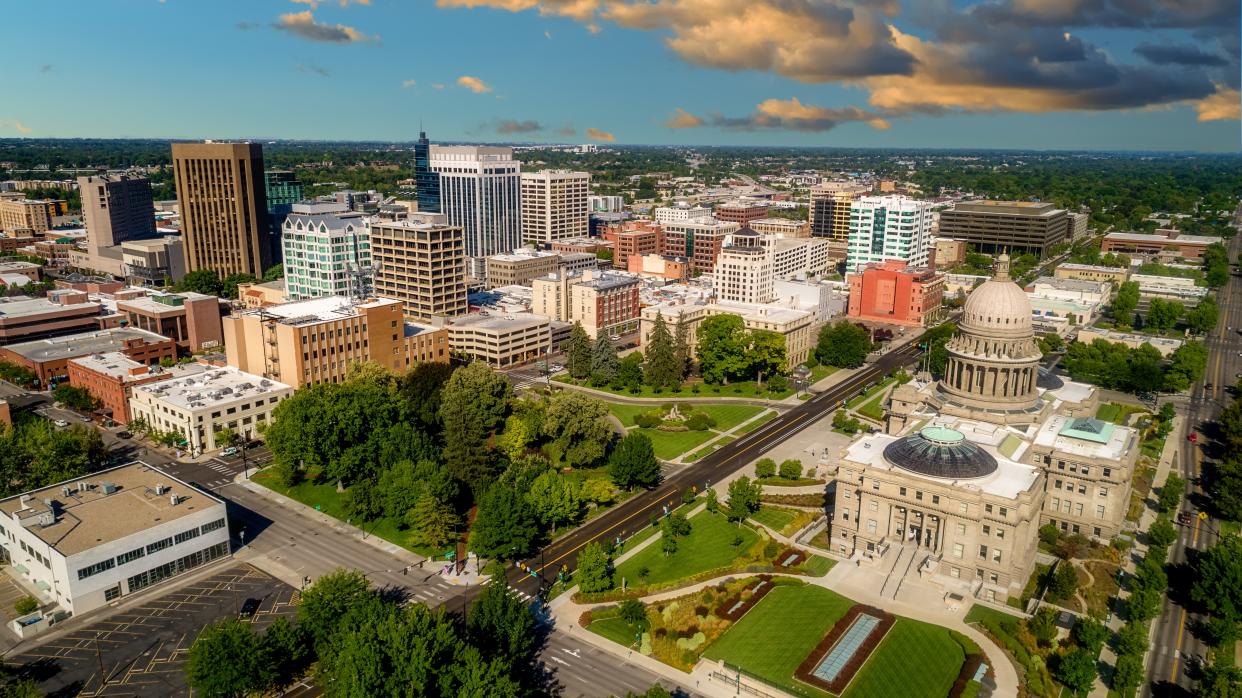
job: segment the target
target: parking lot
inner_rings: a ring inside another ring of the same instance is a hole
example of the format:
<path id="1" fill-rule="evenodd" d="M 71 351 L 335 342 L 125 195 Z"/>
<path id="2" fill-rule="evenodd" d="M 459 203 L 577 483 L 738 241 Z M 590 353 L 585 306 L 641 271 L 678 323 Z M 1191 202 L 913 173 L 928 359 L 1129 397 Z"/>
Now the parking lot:
<path id="1" fill-rule="evenodd" d="M 252 622 L 263 628 L 279 615 L 292 615 L 296 605 L 296 590 L 247 564 L 237 564 L 215 572 L 207 577 L 142 601 L 138 605 L 107 615 L 34 648 L 8 657 L 9 663 L 38 682 L 39 688 L 49 696 L 189 696 L 183 669 L 190 646 L 202 627 L 217 619 L 236 615 L 249 597 L 261 600 Z"/>

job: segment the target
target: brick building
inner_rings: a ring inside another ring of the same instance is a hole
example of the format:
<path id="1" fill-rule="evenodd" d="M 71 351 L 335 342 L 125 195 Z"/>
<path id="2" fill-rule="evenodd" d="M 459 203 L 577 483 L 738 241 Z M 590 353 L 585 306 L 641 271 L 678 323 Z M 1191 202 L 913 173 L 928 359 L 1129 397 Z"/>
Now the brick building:
<path id="1" fill-rule="evenodd" d="M 850 319 L 915 327 L 931 323 L 940 317 L 945 281 L 944 276 L 931 269 L 911 269 L 901 261 L 887 261 L 882 263 L 869 265 L 860 272 L 847 276 L 850 289 L 847 314 Z"/>

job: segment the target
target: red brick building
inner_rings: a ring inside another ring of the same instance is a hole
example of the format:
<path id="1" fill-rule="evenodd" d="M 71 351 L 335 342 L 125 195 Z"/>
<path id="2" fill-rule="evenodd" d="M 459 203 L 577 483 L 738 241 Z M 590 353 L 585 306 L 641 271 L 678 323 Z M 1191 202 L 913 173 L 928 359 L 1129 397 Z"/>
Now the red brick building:
<path id="1" fill-rule="evenodd" d="M 661 254 L 663 247 L 663 231 L 661 225 L 648 221 L 634 221 L 625 223 L 621 229 L 616 231 L 610 230 L 606 235 L 614 242 L 614 254 L 613 267 L 620 269 L 627 269 L 629 265 L 629 259 L 634 256 L 639 257 L 650 254 Z"/>
<path id="2" fill-rule="evenodd" d="M 172 377 L 172 373 L 161 368 L 133 360 L 120 351 L 75 358 L 68 361 L 67 370 L 70 384 L 84 389 L 100 402 L 100 410 L 118 423 L 128 424 L 132 417 L 129 405 L 129 400 L 133 386 L 162 380 Z"/>
<path id="3" fill-rule="evenodd" d="M 158 365 L 163 358 L 176 359 L 177 348 L 174 340 L 143 330 L 132 328 L 117 328 L 37 340 L 0 347 L 0 361 L 6 361 L 29 369 L 37 375 L 41 386 L 47 387 L 53 382 L 63 380 L 68 377 L 68 364 L 71 359 L 96 354 L 119 351 L 134 361 L 149 365 Z"/>
<path id="4" fill-rule="evenodd" d="M 882 263 L 869 265 L 860 272 L 848 276 L 849 290 L 848 317 L 856 320 L 915 327 L 937 320 L 941 311 L 945 281 L 944 276 L 931 268 L 910 269 L 903 261 L 890 260 Z"/>
<path id="5" fill-rule="evenodd" d="M 767 202 L 731 201 L 718 205 L 714 211 L 714 215 L 717 220 L 735 222 L 744 226 L 753 221 L 767 217 L 769 208 Z"/>

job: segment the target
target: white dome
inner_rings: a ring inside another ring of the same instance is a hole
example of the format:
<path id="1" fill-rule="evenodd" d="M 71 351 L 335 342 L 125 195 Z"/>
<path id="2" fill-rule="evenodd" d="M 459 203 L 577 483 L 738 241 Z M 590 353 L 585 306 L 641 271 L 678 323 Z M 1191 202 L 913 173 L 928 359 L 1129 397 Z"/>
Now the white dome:
<path id="1" fill-rule="evenodd" d="M 964 326 L 973 330 L 992 331 L 1011 331 L 1020 330 L 1031 333 L 1032 304 L 1024 291 L 1015 283 L 1009 280 L 993 279 L 985 282 L 971 292 L 965 304 L 962 322 Z"/>

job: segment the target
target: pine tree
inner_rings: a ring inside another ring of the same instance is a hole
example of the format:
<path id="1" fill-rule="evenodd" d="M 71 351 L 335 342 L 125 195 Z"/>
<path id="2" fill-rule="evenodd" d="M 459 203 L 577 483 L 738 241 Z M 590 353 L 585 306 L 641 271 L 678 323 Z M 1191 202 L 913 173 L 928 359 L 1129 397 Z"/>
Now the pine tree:
<path id="1" fill-rule="evenodd" d="M 619 361 L 616 348 L 602 331 L 596 342 L 592 355 L 591 375 L 593 379 L 597 379 L 601 385 L 610 383 L 615 379 L 619 366 Z"/>
<path id="2" fill-rule="evenodd" d="M 674 353 L 672 338 L 661 314 L 657 313 L 655 324 L 648 341 L 648 346 L 646 354 L 646 369 L 644 379 L 646 384 L 654 388 L 674 387 L 680 384 L 679 374 Z"/>
<path id="3" fill-rule="evenodd" d="M 570 337 L 567 343 L 566 351 L 570 374 L 574 379 L 585 379 L 591 374 L 593 354 L 589 336 L 579 322 L 575 322 L 572 328 Z"/>
<path id="4" fill-rule="evenodd" d="M 679 371 L 678 375 L 679 379 L 684 379 L 689 373 L 692 357 L 690 350 L 688 338 L 688 327 L 685 322 L 683 314 L 679 316 L 675 326 L 673 348 L 675 363 Z"/>
<path id="5" fill-rule="evenodd" d="M 429 492 L 424 492 L 406 516 L 407 522 L 413 530 L 411 538 L 412 544 L 436 548 L 440 548 L 452 543 L 454 535 L 453 528 L 457 522 L 457 518 L 450 506 L 439 501 Z"/>

